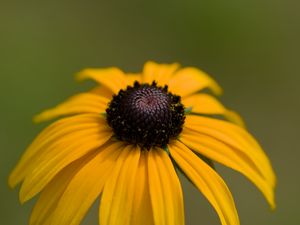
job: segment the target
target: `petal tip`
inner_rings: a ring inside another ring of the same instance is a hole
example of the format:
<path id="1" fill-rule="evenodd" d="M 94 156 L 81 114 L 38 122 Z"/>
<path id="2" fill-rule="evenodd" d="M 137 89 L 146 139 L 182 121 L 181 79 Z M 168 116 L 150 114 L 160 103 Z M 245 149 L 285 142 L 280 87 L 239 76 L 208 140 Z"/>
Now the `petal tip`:
<path id="1" fill-rule="evenodd" d="M 233 123 L 236 124 L 245 129 L 247 129 L 246 126 L 245 122 L 239 114 L 234 111 L 230 110 L 227 110 L 225 114 L 225 118 L 226 116 L 228 120 Z"/>
<path id="2" fill-rule="evenodd" d="M 271 211 L 275 211 L 277 206 L 275 202 L 273 205 L 271 205 L 270 209 L 271 207 Z"/>
<path id="3" fill-rule="evenodd" d="M 19 200 L 21 204 L 23 204 L 35 196 L 35 194 L 36 194 L 32 188 L 32 185 L 29 186 L 26 182 L 26 180 L 22 183 L 19 193 Z"/>
<path id="4" fill-rule="evenodd" d="M 90 69 L 84 69 L 80 71 L 75 74 L 75 80 L 78 81 L 83 81 L 86 77 L 87 71 Z"/>
<path id="5" fill-rule="evenodd" d="M 19 201 L 22 206 L 28 199 L 29 201 L 29 198 L 28 197 L 24 195 L 22 191 L 20 191 L 19 194 Z"/>
<path id="6" fill-rule="evenodd" d="M 43 122 L 43 120 L 42 113 L 36 115 L 32 118 L 32 122 L 35 124 L 37 124 Z"/>
<path id="7" fill-rule="evenodd" d="M 269 201 L 269 206 L 271 211 L 275 211 L 277 207 L 274 197 L 273 198 L 273 199 Z"/>
<path id="8" fill-rule="evenodd" d="M 31 189 L 29 190 L 25 190 L 24 185 L 24 183 L 23 183 L 20 189 L 19 194 L 19 201 L 22 205 L 29 200 L 33 198 L 36 194 L 31 191 Z"/>
<path id="9" fill-rule="evenodd" d="M 9 188 L 14 189 L 16 187 L 17 183 L 15 179 L 14 179 L 12 175 L 9 175 L 8 180 L 8 184 Z"/>
<path id="10" fill-rule="evenodd" d="M 12 189 L 13 189 L 19 184 L 21 180 L 19 176 L 18 175 L 18 171 L 17 173 L 18 164 L 17 167 L 15 167 L 9 175 L 8 178 L 8 186 Z"/>
<path id="11" fill-rule="evenodd" d="M 224 92 L 222 88 L 215 82 L 213 83 L 215 83 L 213 87 L 212 86 L 212 91 L 213 91 L 215 95 L 219 96 L 223 95 Z"/>
<path id="12" fill-rule="evenodd" d="M 275 194 L 274 187 L 271 191 L 270 195 L 265 197 L 267 198 L 266 199 L 270 208 L 271 212 L 272 211 L 276 210 L 277 204 L 276 206 Z"/>

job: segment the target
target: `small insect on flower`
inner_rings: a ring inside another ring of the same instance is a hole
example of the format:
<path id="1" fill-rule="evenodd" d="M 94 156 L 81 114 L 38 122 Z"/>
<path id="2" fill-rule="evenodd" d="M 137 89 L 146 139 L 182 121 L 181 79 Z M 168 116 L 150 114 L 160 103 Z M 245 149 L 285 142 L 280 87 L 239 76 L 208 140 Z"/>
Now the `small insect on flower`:
<path id="1" fill-rule="evenodd" d="M 152 62 L 146 62 L 142 73 L 128 74 L 117 68 L 97 69 L 85 69 L 77 75 L 78 80 L 93 79 L 98 85 L 93 90 L 75 95 L 65 102 L 36 116 L 34 121 L 39 122 L 59 117 L 63 117 L 42 131 L 28 148 L 9 177 L 9 186 L 14 187 L 21 182 L 20 199 L 22 203 L 39 194 L 30 218 L 29 225 L 78 225 L 94 202 L 101 196 L 99 211 L 99 225 L 184 225 L 184 210 L 182 189 L 176 170 L 181 171 L 207 199 L 218 214 L 222 225 L 239 225 L 239 220 L 234 201 L 230 192 L 222 178 L 210 165 L 209 160 L 217 162 L 240 172 L 256 185 L 265 197 L 271 208 L 275 208 L 274 193 L 276 178 L 268 158 L 257 142 L 247 131 L 238 115 L 224 107 L 215 97 L 201 91 L 208 88 L 216 95 L 221 94 L 221 89 L 213 79 L 200 70 L 192 67 L 180 68 L 178 64 L 159 64 Z"/>

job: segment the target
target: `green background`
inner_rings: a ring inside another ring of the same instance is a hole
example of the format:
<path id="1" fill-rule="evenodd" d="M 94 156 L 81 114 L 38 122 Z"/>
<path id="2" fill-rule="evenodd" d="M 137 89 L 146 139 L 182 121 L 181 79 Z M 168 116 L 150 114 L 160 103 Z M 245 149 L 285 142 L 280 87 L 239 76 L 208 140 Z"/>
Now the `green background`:
<path id="1" fill-rule="evenodd" d="M 160 62 L 179 62 L 185 66 L 197 66 L 211 74 L 223 86 L 225 93 L 222 99 L 227 106 L 236 110 L 244 117 L 250 130 L 259 140 L 272 161 L 278 177 L 277 198 L 277 208 L 275 212 L 271 212 L 262 196 L 256 188 L 242 176 L 228 169 L 218 166 L 219 170 L 231 189 L 235 198 L 242 225 L 264 225 L 268 224 L 281 225 L 300 225 L 299 195 L 300 191 L 299 166 L 299 123 L 300 95 L 299 88 L 300 24 L 299 1 L 287 0 L 259 0 L 203 1 L 199 0 L 187 1 L 57 1 L 32 1 L 0 0 L 0 144 L 0 225 L 26 225 L 34 200 L 21 206 L 18 201 L 18 190 L 10 190 L 7 186 L 7 176 L 28 144 L 45 125 L 33 125 L 31 119 L 34 114 L 61 101 L 76 92 L 85 89 L 88 85 L 81 86 L 73 82 L 73 74 L 85 67 L 105 67 L 115 65 L 127 71 L 141 71 L 144 62 L 150 59 Z M 219 224 L 216 214 L 203 197 L 187 182 L 183 182 L 187 225 L 206 224 Z M 83 224 L 97 224 L 97 207 L 93 207 Z"/>

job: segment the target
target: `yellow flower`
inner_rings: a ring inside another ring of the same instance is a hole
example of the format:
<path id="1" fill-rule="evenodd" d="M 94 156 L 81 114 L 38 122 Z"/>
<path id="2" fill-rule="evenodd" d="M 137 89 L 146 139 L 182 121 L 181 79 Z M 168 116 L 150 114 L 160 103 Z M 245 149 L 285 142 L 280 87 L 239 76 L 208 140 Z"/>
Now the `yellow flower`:
<path id="1" fill-rule="evenodd" d="M 180 225 L 184 224 L 184 211 L 182 189 L 178 178 L 176 168 L 184 173 L 207 199 L 218 214 L 222 225 L 239 225 L 239 219 L 231 193 L 223 180 L 209 164 L 207 159 L 220 163 L 240 172 L 256 185 L 273 209 L 275 207 L 274 194 L 276 179 L 268 158 L 254 138 L 247 132 L 239 116 L 226 108 L 212 96 L 199 91 L 207 88 L 217 95 L 221 94 L 221 89 L 215 81 L 202 71 L 193 67 L 179 68 L 179 64 L 159 64 L 147 61 L 141 74 L 126 74 L 117 68 L 97 69 L 85 69 L 78 74 L 78 80 L 93 79 L 99 84 L 95 89 L 74 96 L 65 102 L 36 116 L 35 121 L 40 122 L 58 117 L 65 116 L 46 128 L 30 145 L 9 177 L 9 186 L 14 187 L 22 181 L 19 200 L 23 203 L 40 193 L 30 218 L 30 225 L 78 225 L 93 203 L 101 196 L 99 211 L 99 225 L 106 225 Z M 219 119 L 213 118 L 217 114 Z"/>

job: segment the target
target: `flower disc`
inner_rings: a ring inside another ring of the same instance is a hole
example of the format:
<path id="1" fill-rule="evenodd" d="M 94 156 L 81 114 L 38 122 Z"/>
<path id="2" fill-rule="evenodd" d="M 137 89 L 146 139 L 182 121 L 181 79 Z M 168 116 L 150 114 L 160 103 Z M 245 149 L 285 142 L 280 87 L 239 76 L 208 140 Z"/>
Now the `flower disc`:
<path id="1" fill-rule="evenodd" d="M 135 82 L 133 87 L 129 85 L 126 90 L 121 90 L 118 94 L 114 96 L 106 111 L 108 124 L 112 127 L 115 134 L 119 139 L 127 142 L 137 144 L 142 147 L 149 148 L 153 146 L 164 146 L 168 143 L 170 138 L 177 137 L 182 130 L 182 126 L 185 118 L 184 113 L 184 107 L 181 103 L 181 98 L 168 92 L 168 86 L 160 87 L 154 82 L 151 84 L 142 84 Z"/>

